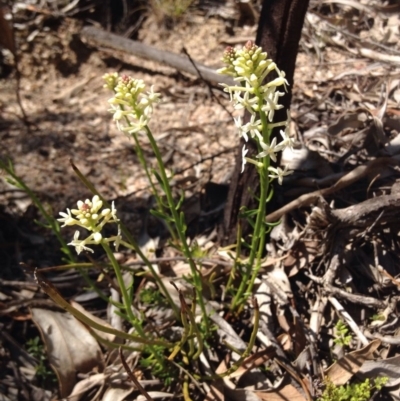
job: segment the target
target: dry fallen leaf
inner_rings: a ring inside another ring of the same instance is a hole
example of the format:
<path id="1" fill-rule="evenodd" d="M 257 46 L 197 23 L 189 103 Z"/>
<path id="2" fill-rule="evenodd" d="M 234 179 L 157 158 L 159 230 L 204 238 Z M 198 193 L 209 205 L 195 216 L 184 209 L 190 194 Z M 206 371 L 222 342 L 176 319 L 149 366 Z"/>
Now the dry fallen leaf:
<path id="1" fill-rule="evenodd" d="M 350 353 L 341 358 L 327 369 L 325 372 L 326 376 L 330 379 L 333 384 L 338 385 L 344 385 L 350 380 L 352 376 L 358 372 L 365 361 L 372 358 L 374 351 L 380 346 L 381 342 L 380 340 L 373 340 L 370 344 L 363 348 L 356 351 Z"/>
<path id="2" fill-rule="evenodd" d="M 68 401 L 78 401 L 85 396 L 86 392 L 90 390 L 95 387 L 100 386 L 104 384 L 107 378 L 104 373 L 99 373 L 90 376 L 78 382 L 74 387 L 68 398 Z"/>
<path id="3" fill-rule="evenodd" d="M 365 378 L 375 379 L 380 376 L 384 376 L 388 378 L 388 382 L 386 384 L 387 387 L 398 386 L 400 383 L 399 369 L 400 363 L 400 356 L 398 355 L 393 357 L 381 360 L 374 360 L 366 361 L 357 373 L 357 377 L 363 380 L 367 379 Z"/>
<path id="4" fill-rule="evenodd" d="M 83 313 L 83 314 L 99 324 L 107 327 L 112 328 L 112 326 L 110 325 L 102 319 L 94 315 L 88 311 L 84 309 L 81 305 L 74 301 L 71 301 L 71 306 Z M 116 338 L 115 334 L 106 333 L 102 331 L 96 329 L 92 329 L 99 335 L 99 337 L 110 342 L 114 342 Z"/>
<path id="5" fill-rule="evenodd" d="M 101 368 L 103 365 L 102 352 L 96 340 L 92 337 L 84 326 L 70 314 L 32 307 L 31 312 L 33 321 L 41 333 L 42 339 L 46 346 L 48 358 L 51 365 L 57 375 L 59 383 L 61 397 L 67 397 L 71 392 L 76 382 L 76 374 L 79 372 L 85 373 L 89 372 L 94 368 Z"/>

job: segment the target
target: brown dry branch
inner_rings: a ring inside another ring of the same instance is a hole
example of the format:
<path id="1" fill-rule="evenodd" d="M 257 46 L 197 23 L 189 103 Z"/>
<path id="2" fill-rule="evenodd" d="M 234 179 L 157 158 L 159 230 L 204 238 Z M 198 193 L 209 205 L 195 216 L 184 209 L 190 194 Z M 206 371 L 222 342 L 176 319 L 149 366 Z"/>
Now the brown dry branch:
<path id="1" fill-rule="evenodd" d="M 389 166 L 399 166 L 399 161 L 394 158 L 386 157 L 375 159 L 364 165 L 359 166 L 339 179 L 335 184 L 327 188 L 315 191 L 301 196 L 274 212 L 267 215 L 265 220 L 268 222 L 273 222 L 278 220 L 285 214 L 291 211 L 302 207 L 309 206 L 317 202 L 318 198 L 334 194 L 334 193 L 351 185 L 374 172 L 374 176 Z"/>
<path id="2" fill-rule="evenodd" d="M 194 61 L 186 57 L 165 50 L 157 49 L 149 45 L 145 45 L 139 42 L 130 40 L 94 27 L 85 27 L 82 31 L 82 38 L 97 46 L 108 48 L 113 52 L 116 50 L 140 57 L 146 59 L 152 60 L 169 66 L 175 68 L 180 71 L 189 73 L 197 77 L 200 72 L 202 79 L 216 83 L 224 83 L 232 85 L 234 81 L 229 77 L 220 75 L 216 73 L 215 69 Z"/>

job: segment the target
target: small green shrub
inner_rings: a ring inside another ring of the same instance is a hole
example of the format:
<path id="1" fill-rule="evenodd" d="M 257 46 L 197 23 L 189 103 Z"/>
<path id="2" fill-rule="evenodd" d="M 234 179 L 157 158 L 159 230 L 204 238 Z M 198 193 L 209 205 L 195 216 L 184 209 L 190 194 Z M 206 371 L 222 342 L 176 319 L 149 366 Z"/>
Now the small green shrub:
<path id="1" fill-rule="evenodd" d="M 377 377 L 372 384 L 368 378 L 364 382 L 356 384 L 348 384 L 344 386 L 337 386 L 329 380 L 325 381 L 326 386 L 321 397 L 316 401 L 368 401 L 371 397 L 371 393 L 375 390 L 381 390 L 383 386 L 387 383 L 388 379 L 387 377 Z"/>
<path id="2" fill-rule="evenodd" d="M 36 377 L 40 383 L 49 382 L 56 382 L 56 377 L 54 372 L 49 368 L 46 354 L 44 346 L 41 341 L 39 336 L 37 336 L 27 341 L 26 345 L 28 353 L 38 360 L 38 364 L 36 367 Z"/>
<path id="3" fill-rule="evenodd" d="M 347 346 L 351 343 L 352 337 L 349 333 L 348 335 L 349 330 L 345 323 L 341 320 L 339 320 L 335 326 L 335 336 L 334 343 L 343 346 Z"/>

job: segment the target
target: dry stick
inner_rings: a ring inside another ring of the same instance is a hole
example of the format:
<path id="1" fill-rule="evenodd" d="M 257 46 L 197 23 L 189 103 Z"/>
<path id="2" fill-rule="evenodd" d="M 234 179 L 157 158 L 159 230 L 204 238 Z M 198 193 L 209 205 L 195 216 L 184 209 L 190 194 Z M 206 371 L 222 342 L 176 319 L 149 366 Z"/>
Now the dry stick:
<path id="1" fill-rule="evenodd" d="M 184 49 L 182 49 L 184 53 L 188 58 L 191 63 L 197 72 L 199 77 L 206 85 L 208 89 L 210 97 L 216 101 L 228 114 L 232 118 L 234 117 L 233 116 L 231 112 L 227 109 L 225 105 L 223 105 L 219 98 L 214 95 L 213 89 L 209 82 L 203 78 L 202 74 L 198 68 L 196 62 L 194 61 L 185 47 L 182 48 Z"/>
<path id="2" fill-rule="evenodd" d="M 400 339 L 399 337 L 389 336 L 383 336 L 377 333 L 371 334 L 367 329 L 364 334 L 365 334 L 366 337 L 372 339 L 372 340 L 377 339 L 378 339 L 384 343 L 392 345 L 400 345 Z"/>
<path id="3" fill-rule="evenodd" d="M 187 171 L 188 171 L 201 164 L 209 160 L 213 160 L 218 157 L 226 153 L 234 152 L 237 148 L 237 146 L 233 146 L 222 150 L 209 156 L 201 157 L 201 159 L 193 163 L 186 167 L 181 169 L 174 172 L 174 176 L 177 176 L 182 174 Z M 125 194 L 125 198 L 132 196 L 140 192 L 149 190 L 152 187 L 149 185 L 141 189 L 136 190 L 131 192 L 126 195 Z"/>
<path id="4" fill-rule="evenodd" d="M 221 75 L 216 73 L 215 69 L 196 62 L 194 67 L 190 60 L 186 57 L 150 46 L 136 41 L 133 41 L 91 26 L 82 29 L 81 36 L 97 46 L 107 47 L 113 50 L 121 51 L 126 53 L 135 55 L 139 57 L 155 61 L 169 66 L 181 71 L 197 76 L 201 73 L 203 79 L 216 83 L 225 83 L 232 86 L 235 83 L 231 77 Z"/>
<path id="5" fill-rule="evenodd" d="M 129 377 L 143 396 L 145 397 L 147 401 L 154 401 L 143 387 L 135 376 L 132 372 L 125 360 L 122 350 L 121 346 L 119 349 L 119 355 L 124 368 Z"/>
<path id="6" fill-rule="evenodd" d="M 384 301 L 379 300 L 372 297 L 361 295 L 354 294 L 341 289 L 334 286 L 325 282 L 323 278 L 315 276 L 306 272 L 305 275 L 315 282 L 319 284 L 323 284 L 323 289 L 327 294 L 331 294 L 337 296 L 346 300 L 353 303 L 358 304 L 371 308 L 375 308 L 382 309 L 387 306 Z"/>
<path id="7" fill-rule="evenodd" d="M 370 343 L 369 342 L 368 340 L 361 331 L 358 326 L 349 314 L 343 307 L 336 298 L 332 297 L 328 297 L 329 300 L 334 307 L 342 318 L 344 318 L 352 330 L 357 336 L 363 345 L 366 346 Z"/>
<path id="8" fill-rule="evenodd" d="M 305 194 L 274 212 L 273 212 L 266 216 L 266 222 L 274 222 L 279 220 L 283 215 L 301 207 L 308 206 L 317 201 L 319 197 L 330 195 L 350 185 L 367 176 L 371 171 L 375 170 L 379 171 L 388 166 L 394 166 L 399 165 L 399 161 L 393 158 L 387 157 L 383 157 L 371 161 L 365 165 L 359 166 L 338 180 L 335 184 L 330 187 Z"/>

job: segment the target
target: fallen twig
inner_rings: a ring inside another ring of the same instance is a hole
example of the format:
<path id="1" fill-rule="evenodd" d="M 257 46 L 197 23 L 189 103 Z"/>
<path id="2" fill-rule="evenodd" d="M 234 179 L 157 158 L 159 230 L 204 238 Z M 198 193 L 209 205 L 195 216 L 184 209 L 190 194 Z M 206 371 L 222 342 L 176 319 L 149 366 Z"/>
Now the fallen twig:
<path id="1" fill-rule="evenodd" d="M 278 210 L 267 215 L 265 220 L 268 222 L 273 222 L 277 221 L 285 214 L 295 209 L 302 207 L 308 206 L 317 201 L 319 197 L 330 195 L 342 189 L 347 187 L 368 175 L 373 169 L 375 173 L 388 166 L 397 166 L 399 163 L 396 159 L 388 157 L 384 157 L 373 160 L 365 165 L 359 166 L 341 178 L 333 185 L 327 188 L 311 192 L 312 193 L 305 194 L 287 204 Z"/>
<path id="2" fill-rule="evenodd" d="M 369 343 L 368 339 L 365 337 L 356 323 L 349 314 L 343 307 L 336 298 L 332 297 L 327 298 L 334 307 L 342 318 L 344 319 L 351 329 L 361 342 L 366 347 Z"/>
<path id="3" fill-rule="evenodd" d="M 152 60 L 191 74 L 197 76 L 200 71 L 201 77 L 205 80 L 217 83 L 225 83 L 229 85 L 233 85 L 233 81 L 230 77 L 222 75 L 216 73 L 215 69 L 199 63 L 191 61 L 187 56 L 183 56 L 163 50 L 110 33 L 92 26 L 84 27 L 81 33 L 82 38 L 97 46 L 107 47 L 115 50 L 135 55 L 139 57 Z"/>
<path id="4" fill-rule="evenodd" d="M 374 298 L 363 295 L 354 294 L 331 285 L 323 282 L 323 278 L 315 276 L 309 273 L 305 273 L 309 278 L 316 282 L 320 284 L 324 284 L 324 290 L 328 294 L 334 295 L 342 298 L 348 301 L 353 303 L 358 304 L 371 308 L 377 308 L 382 309 L 387 306 L 385 302 Z"/>

